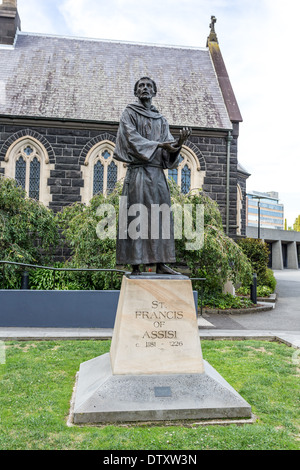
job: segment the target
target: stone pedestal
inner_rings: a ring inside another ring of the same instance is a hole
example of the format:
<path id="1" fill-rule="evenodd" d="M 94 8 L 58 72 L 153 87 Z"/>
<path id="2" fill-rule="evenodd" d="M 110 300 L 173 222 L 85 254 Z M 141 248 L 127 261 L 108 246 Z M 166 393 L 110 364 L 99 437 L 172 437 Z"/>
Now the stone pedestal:
<path id="1" fill-rule="evenodd" d="M 191 281 L 184 276 L 158 276 L 153 274 L 142 276 L 124 276 L 122 284 L 110 352 L 81 364 L 75 392 L 73 418 L 74 424 L 93 423 L 211 419 L 251 418 L 251 406 L 202 358 L 201 347 Z"/>
<path id="2" fill-rule="evenodd" d="M 124 276 L 122 283 L 110 353 L 111 359 L 112 373 L 121 375 L 148 374 L 179 374 L 200 373 L 204 372 L 198 329 L 197 319 L 191 281 L 184 276 L 173 276 L 166 279 L 162 276 L 149 275 L 139 277 L 129 278 Z"/>

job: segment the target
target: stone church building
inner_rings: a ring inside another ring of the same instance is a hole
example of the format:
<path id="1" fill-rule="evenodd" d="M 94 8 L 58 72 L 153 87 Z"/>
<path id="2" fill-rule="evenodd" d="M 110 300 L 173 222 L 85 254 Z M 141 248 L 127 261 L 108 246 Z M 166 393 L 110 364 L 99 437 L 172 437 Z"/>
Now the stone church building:
<path id="1" fill-rule="evenodd" d="M 95 193 L 111 191 L 119 179 L 124 177 L 126 170 L 123 164 L 112 159 L 120 116 L 126 105 L 135 100 L 133 93 L 134 84 L 141 76 L 151 76 L 159 89 L 153 103 L 168 120 L 172 134 L 175 138 L 183 126 L 192 127 L 192 133 L 182 149 L 180 167 L 167 175 L 175 180 L 184 193 L 200 187 L 219 204 L 226 233 L 233 237 L 245 235 L 246 181 L 249 175 L 238 163 L 238 144 L 239 126 L 242 119 L 223 59 L 215 30 L 216 19 L 212 17 L 206 47 L 193 47 L 167 46 L 28 33 L 22 31 L 16 0 L 3 0 L 0 11 L 0 174 L 15 178 L 25 189 L 30 197 L 36 198 L 55 211 L 77 201 L 88 204 Z"/>

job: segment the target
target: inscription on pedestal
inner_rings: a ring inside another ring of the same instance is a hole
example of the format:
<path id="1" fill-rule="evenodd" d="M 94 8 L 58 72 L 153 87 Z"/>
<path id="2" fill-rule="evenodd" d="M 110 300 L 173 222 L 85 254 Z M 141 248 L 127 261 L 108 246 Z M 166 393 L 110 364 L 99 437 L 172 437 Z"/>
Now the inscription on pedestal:
<path id="1" fill-rule="evenodd" d="M 204 371 L 194 300 L 191 283 L 189 280 L 147 280 L 129 279 L 124 276 L 122 284 L 110 354 L 113 374 L 151 374 L 174 373 L 200 373 Z"/>
<path id="2" fill-rule="evenodd" d="M 166 302 L 161 302 L 153 299 L 150 310 L 135 310 L 135 319 L 145 321 L 145 326 L 147 328 L 142 335 L 140 343 L 136 343 L 136 347 L 163 347 L 167 345 L 174 347 L 183 347 L 183 341 L 177 340 L 180 336 L 178 329 L 181 325 L 176 326 L 174 320 L 182 320 L 184 316 L 184 311 L 170 310 Z M 170 320 L 172 320 L 172 325 L 170 325 Z M 174 324 L 176 329 L 169 329 L 174 328 Z"/>

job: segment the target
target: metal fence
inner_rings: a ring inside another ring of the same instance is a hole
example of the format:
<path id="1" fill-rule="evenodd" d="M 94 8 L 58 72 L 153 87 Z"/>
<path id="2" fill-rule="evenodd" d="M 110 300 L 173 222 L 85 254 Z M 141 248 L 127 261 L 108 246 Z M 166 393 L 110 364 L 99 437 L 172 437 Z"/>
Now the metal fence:
<path id="1" fill-rule="evenodd" d="M 25 268 L 36 269 L 41 269 L 50 270 L 54 272 L 54 287 L 55 285 L 55 272 L 63 272 L 61 271 L 70 272 L 105 272 L 110 273 L 111 279 L 111 286 L 113 282 L 112 277 L 113 273 L 117 273 L 121 275 L 129 274 L 129 272 L 125 270 L 118 269 L 100 268 L 68 268 L 48 266 L 36 265 L 10 261 L 0 260 L 0 264 L 2 264 L 2 269 L 4 270 L 6 265 L 14 265 L 19 266 L 24 268 L 23 272 L 21 274 L 21 289 L 29 289 L 29 276 L 28 272 Z M 192 281 L 201 281 L 200 300 L 200 314 L 202 317 L 203 309 L 203 288 L 206 278 L 188 278 Z"/>

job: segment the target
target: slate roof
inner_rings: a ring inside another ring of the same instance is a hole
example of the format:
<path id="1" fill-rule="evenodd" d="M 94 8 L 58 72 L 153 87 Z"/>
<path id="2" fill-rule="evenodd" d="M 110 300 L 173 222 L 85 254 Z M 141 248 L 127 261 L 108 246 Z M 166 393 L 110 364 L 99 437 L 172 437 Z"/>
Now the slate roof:
<path id="1" fill-rule="evenodd" d="M 0 47 L 0 114 L 5 115 L 86 120 L 105 122 L 118 122 L 121 114 L 127 104 L 134 101 L 133 90 L 134 84 L 141 76 L 148 75 L 156 81 L 159 92 L 152 102 L 172 125 L 189 126 L 201 128 L 232 129 L 231 124 L 208 48 L 193 48 L 132 43 L 42 35 L 19 32 L 14 47 Z"/>

